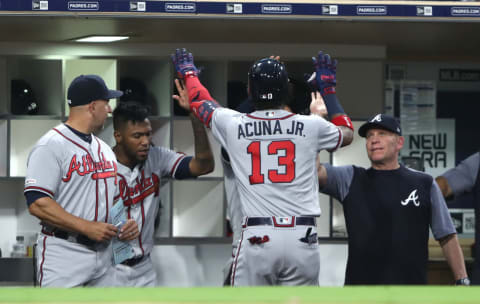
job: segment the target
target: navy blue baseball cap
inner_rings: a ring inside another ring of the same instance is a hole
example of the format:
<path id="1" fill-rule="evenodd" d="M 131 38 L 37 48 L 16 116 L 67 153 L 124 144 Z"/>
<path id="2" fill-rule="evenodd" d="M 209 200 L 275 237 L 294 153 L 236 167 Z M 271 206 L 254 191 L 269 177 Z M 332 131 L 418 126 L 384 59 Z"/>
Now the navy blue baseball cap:
<path id="1" fill-rule="evenodd" d="M 402 134 L 400 125 L 397 119 L 391 116 L 384 114 L 377 114 L 366 122 L 359 128 L 358 133 L 361 137 L 366 137 L 366 134 L 369 129 L 376 128 L 384 129 L 401 136 Z"/>
<path id="2" fill-rule="evenodd" d="M 108 100 L 113 98 L 117 98 L 123 95 L 122 91 L 108 89 L 104 81 L 100 76 L 96 75 L 80 75 L 73 80 L 70 85 L 67 92 L 67 100 L 70 107 L 78 106 L 88 104 L 93 101 L 98 100 Z"/>

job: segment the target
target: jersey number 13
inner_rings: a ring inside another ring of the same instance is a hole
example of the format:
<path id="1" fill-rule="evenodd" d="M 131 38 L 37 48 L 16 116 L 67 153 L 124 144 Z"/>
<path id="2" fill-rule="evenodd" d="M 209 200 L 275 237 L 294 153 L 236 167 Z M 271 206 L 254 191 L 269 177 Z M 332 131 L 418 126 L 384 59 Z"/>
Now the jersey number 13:
<path id="1" fill-rule="evenodd" d="M 285 170 L 285 173 L 279 173 L 278 170 L 268 170 L 268 178 L 273 183 L 290 183 L 295 177 L 295 144 L 289 140 L 285 141 L 274 141 L 268 144 L 268 155 L 277 155 L 279 151 L 284 150 L 286 155 L 282 156 L 278 156 L 278 166 L 284 166 Z M 264 183 L 264 174 L 261 173 L 261 149 L 260 151 L 261 141 L 255 141 L 247 146 L 247 153 L 251 154 L 252 168 L 252 173 L 249 177 L 250 184 L 260 184 Z"/>

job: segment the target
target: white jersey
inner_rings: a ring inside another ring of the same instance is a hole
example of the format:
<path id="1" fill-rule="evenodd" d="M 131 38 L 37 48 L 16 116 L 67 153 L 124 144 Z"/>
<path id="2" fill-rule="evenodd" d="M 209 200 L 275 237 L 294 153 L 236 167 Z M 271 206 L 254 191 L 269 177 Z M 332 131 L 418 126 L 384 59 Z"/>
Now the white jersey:
<path id="1" fill-rule="evenodd" d="M 318 183 L 317 172 L 315 163 L 318 152 L 323 149 L 334 150 L 342 145 L 342 133 L 338 127 L 318 116 L 308 116 L 293 114 L 283 110 L 276 110 L 256 111 L 250 114 L 244 114 L 225 108 L 219 108 L 213 113 L 211 127 L 213 135 L 228 152 L 235 177 L 244 216 L 281 216 L 304 215 L 319 216 L 321 212 L 318 200 Z"/>
<path id="2" fill-rule="evenodd" d="M 93 135 L 90 144 L 83 140 L 66 126 L 62 124 L 55 127 L 40 138 L 30 153 L 28 158 L 24 192 L 35 191 L 44 193 L 53 199 L 67 212 L 78 217 L 91 221 L 109 222 L 109 210 L 112 206 L 117 179 L 117 167 L 116 158 L 110 147 L 100 139 Z"/>
<path id="3" fill-rule="evenodd" d="M 147 159 L 144 163 L 137 164 L 133 170 L 119 163 L 118 164 L 119 187 L 115 195 L 115 200 L 121 197 L 126 208 L 127 217 L 135 220 L 141 233 L 137 239 L 130 242 L 135 251 L 135 257 L 146 256 L 151 252 L 154 244 L 154 224 L 156 215 L 158 211 L 160 199 L 159 193 L 161 182 L 161 178 L 165 176 L 174 176 L 180 162 L 185 156 L 184 154 L 175 152 L 162 147 L 151 147 Z"/>

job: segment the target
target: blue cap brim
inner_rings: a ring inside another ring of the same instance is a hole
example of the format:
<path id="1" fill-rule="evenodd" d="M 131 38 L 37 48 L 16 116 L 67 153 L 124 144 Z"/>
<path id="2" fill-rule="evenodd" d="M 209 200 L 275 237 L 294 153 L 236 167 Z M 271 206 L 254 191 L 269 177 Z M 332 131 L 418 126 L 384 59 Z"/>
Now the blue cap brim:
<path id="1" fill-rule="evenodd" d="M 400 135 L 400 134 L 393 129 L 384 125 L 377 123 L 368 122 L 364 124 L 358 129 L 358 134 L 362 137 L 366 137 L 366 135 L 367 131 L 373 128 L 381 129 L 386 130 L 395 134 Z"/>
<path id="2" fill-rule="evenodd" d="M 118 98 L 122 96 L 123 94 L 123 92 L 118 90 L 108 90 L 108 94 L 107 98 L 110 99 Z"/>

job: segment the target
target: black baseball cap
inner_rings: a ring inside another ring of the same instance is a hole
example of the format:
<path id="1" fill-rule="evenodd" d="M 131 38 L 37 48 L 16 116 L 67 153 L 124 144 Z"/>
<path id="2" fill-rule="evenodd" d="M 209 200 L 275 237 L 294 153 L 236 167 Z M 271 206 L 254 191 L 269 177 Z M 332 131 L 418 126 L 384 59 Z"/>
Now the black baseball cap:
<path id="1" fill-rule="evenodd" d="M 80 75 L 73 80 L 70 85 L 67 92 L 67 97 L 68 103 L 70 107 L 78 106 L 88 104 L 93 101 L 98 100 L 108 100 L 113 98 L 117 98 L 123 95 L 122 91 L 108 89 L 104 81 L 100 76 L 96 75 Z"/>
<path id="2" fill-rule="evenodd" d="M 377 114 L 371 118 L 366 122 L 359 128 L 358 133 L 361 137 L 366 137 L 366 134 L 369 129 L 376 128 L 384 129 L 401 136 L 402 134 L 400 125 L 396 118 L 385 114 Z"/>

